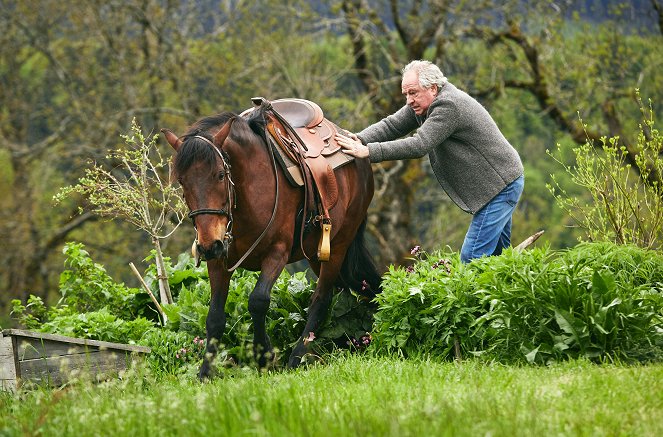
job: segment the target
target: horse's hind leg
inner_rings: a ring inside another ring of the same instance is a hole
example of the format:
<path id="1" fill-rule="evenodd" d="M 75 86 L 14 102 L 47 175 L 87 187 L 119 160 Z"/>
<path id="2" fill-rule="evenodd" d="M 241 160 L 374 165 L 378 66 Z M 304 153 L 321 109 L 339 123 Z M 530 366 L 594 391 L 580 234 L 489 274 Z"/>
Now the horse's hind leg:
<path id="1" fill-rule="evenodd" d="M 254 354 L 258 362 L 259 367 L 266 367 L 268 362 L 272 357 L 273 351 L 271 345 L 266 329 L 266 317 L 270 302 L 271 289 L 278 278 L 286 263 L 287 256 L 283 255 L 276 258 L 274 256 L 264 261 L 261 270 L 258 280 L 254 289 L 249 297 L 248 305 L 248 309 L 251 315 L 254 329 L 254 342 L 253 346 Z M 273 254 L 279 252 L 274 250 Z"/>
<path id="2" fill-rule="evenodd" d="M 226 272 L 222 266 L 220 260 L 211 260 L 207 262 L 209 278 L 210 278 L 211 298 L 210 305 L 206 321 L 207 342 L 206 353 L 199 374 L 201 380 L 208 379 L 211 375 L 212 363 L 220 345 L 226 322 L 225 309 L 225 305 L 227 298 L 231 273 Z"/>
<path id="3" fill-rule="evenodd" d="M 298 366 L 303 358 L 310 350 L 309 341 L 311 333 L 315 334 L 326 317 L 333 295 L 333 288 L 340 270 L 343 260 L 343 256 L 339 257 L 337 252 L 332 251 L 332 255 L 329 261 L 325 262 L 320 266 L 317 284 L 316 288 L 312 296 L 308 311 L 308 318 L 304 330 L 290 356 L 287 366 L 293 368 Z"/>

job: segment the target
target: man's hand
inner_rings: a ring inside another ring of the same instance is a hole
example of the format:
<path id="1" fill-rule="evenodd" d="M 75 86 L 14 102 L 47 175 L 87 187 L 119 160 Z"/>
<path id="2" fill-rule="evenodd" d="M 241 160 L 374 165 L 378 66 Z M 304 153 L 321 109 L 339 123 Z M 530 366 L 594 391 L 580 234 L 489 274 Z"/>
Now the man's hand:
<path id="1" fill-rule="evenodd" d="M 340 134 L 336 134 L 335 137 L 336 141 L 342 146 L 343 152 L 356 158 L 367 158 L 369 155 L 369 149 L 361 143 L 357 136 L 353 133 L 348 132 L 348 136 Z"/>

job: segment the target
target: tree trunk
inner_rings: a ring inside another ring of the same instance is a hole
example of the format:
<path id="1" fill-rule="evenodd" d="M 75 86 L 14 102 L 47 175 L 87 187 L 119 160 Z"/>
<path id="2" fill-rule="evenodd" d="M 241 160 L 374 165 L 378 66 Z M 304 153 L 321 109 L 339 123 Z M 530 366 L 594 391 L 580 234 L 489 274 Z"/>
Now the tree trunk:
<path id="1" fill-rule="evenodd" d="M 165 264 L 162 253 L 159 240 L 158 238 L 153 237 L 152 242 L 155 248 L 156 253 L 156 257 L 155 262 L 156 263 L 161 304 L 162 303 L 172 304 L 173 302 L 172 296 L 170 290 L 168 280 L 168 276 L 165 268 Z"/>

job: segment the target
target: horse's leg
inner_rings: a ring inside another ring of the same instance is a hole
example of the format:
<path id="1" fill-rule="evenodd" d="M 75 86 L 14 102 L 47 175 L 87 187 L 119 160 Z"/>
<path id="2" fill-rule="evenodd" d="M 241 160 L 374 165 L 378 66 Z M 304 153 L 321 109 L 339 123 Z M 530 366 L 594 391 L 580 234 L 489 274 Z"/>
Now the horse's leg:
<path id="1" fill-rule="evenodd" d="M 268 360 L 272 358 L 272 347 L 266 329 L 266 317 L 270 302 L 271 289 L 285 266 L 287 261 L 287 251 L 273 250 L 270 257 L 264 260 L 261 266 L 261 271 L 255 287 L 249 297 L 248 305 L 248 309 L 251 315 L 254 331 L 254 342 L 253 347 L 254 355 L 258 361 L 259 368 L 266 367 Z"/>
<path id="2" fill-rule="evenodd" d="M 208 271 L 210 280 L 211 296 L 209 311 L 206 320 L 207 341 L 206 352 L 199 374 L 201 380 L 208 379 L 211 375 L 211 366 L 219 348 L 226 322 L 225 309 L 225 304 L 227 299 L 230 279 L 233 273 L 228 273 L 224 267 L 221 260 L 215 259 L 207 261 Z"/>
<path id="3" fill-rule="evenodd" d="M 329 261 L 322 263 L 319 267 L 318 281 L 309 306 L 307 321 L 304 330 L 290 356 L 288 363 L 288 367 L 294 368 L 300 364 L 301 360 L 308 352 L 310 348 L 307 343 L 311 333 L 315 334 L 318 329 L 325 318 L 332 300 L 334 286 L 342 264 L 345 251 L 342 251 L 342 256 L 338 256 L 341 250 L 332 250 L 332 254 Z M 318 266 L 312 266 L 314 270 L 318 270 Z"/>

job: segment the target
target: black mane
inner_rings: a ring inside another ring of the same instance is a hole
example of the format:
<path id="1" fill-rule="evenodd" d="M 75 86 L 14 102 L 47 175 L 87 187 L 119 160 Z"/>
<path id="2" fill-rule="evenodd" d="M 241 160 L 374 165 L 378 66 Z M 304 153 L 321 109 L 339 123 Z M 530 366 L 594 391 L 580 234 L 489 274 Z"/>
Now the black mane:
<path id="1" fill-rule="evenodd" d="M 229 136 L 239 144 L 249 144 L 256 141 L 256 135 L 266 142 L 265 129 L 266 123 L 263 108 L 256 108 L 250 115 L 247 120 L 231 112 L 225 112 L 203 118 L 194 123 L 182 137 L 183 143 L 174 157 L 173 166 L 174 176 L 182 174 L 195 162 L 201 162 L 206 163 L 212 172 L 216 166 L 216 153 L 204 140 L 194 137 L 201 136 L 212 141 L 211 131 L 222 126 L 231 119 L 235 117 Z"/>

